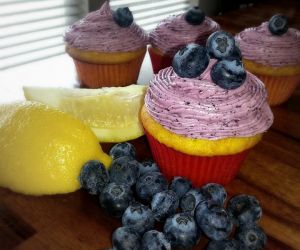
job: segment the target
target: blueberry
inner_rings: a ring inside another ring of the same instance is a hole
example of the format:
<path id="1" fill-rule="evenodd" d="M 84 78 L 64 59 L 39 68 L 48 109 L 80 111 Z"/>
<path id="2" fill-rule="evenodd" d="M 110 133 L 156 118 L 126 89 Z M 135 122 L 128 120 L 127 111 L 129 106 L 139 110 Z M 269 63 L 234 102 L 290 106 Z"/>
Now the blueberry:
<path id="1" fill-rule="evenodd" d="M 100 203 L 101 205 L 107 212 L 113 216 L 117 217 L 121 217 L 126 209 L 129 205 L 133 199 L 132 192 L 129 186 L 122 184 L 117 184 L 112 182 L 108 184 L 100 195 Z"/>
<path id="2" fill-rule="evenodd" d="M 217 31 L 213 33 L 208 37 L 206 45 L 209 55 L 213 58 L 219 59 L 223 59 L 229 57 L 234 52 L 236 45 L 235 47 L 235 42 L 234 37 L 229 34 L 229 33 L 222 31 Z"/>
<path id="3" fill-rule="evenodd" d="M 112 239 L 113 249 L 120 250 L 139 250 L 141 249 L 140 240 L 140 236 L 131 229 L 127 227 L 119 227 L 114 231 L 112 235 Z"/>
<path id="4" fill-rule="evenodd" d="M 223 186 L 219 184 L 215 183 L 208 183 L 202 187 L 203 192 L 206 193 L 208 193 L 206 194 L 212 198 L 209 198 L 213 200 L 216 202 L 221 206 L 224 206 L 225 201 L 227 197 L 227 193 Z"/>
<path id="5" fill-rule="evenodd" d="M 143 236 L 141 244 L 142 246 L 141 250 L 171 250 L 171 245 L 163 233 L 155 230 L 151 230 L 147 232 L 146 232 Z"/>
<path id="6" fill-rule="evenodd" d="M 81 170 L 79 178 L 80 183 L 82 187 L 88 191 L 88 193 L 93 195 L 100 194 L 106 185 L 108 184 L 109 180 L 108 174 L 103 164 L 100 162 L 96 160 L 91 160 L 84 164 L 84 165 Z"/>
<path id="7" fill-rule="evenodd" d="M 241 86 L 244 82 L 246 78 L 246 72 L 243 66 L 241 61 L 235 59 L 233 60 L 222 60 L 213 65 L 211 72 L 211 77 L 215 84 L 216 84 L 220 87 L 227 90 L 235 89 Z"/>
<path id="8" fill-rule="evenodd" d="M 240 250 L 239 243 L 237 240 L 233 239 L 224 239 L 226 240 L 214 241 L 210 241 L 206 249 L 207 250 Z"/>
<path id="9" fill-rule="evenodd" d="M 116 144 L 110 149 L 109 154 L 113 159 L 115 159 L 119 157 L 126 156 L 134 158 L 136 157 L 136 150 L 134 146 L 131 143 L 125 142 Z"/>
<path id="10" fill-rule="evenodd" d="M 207 198 L 206 194 L 204 194 L 202 189 L 191 189 L 181 198 L 180 203 L 180 207 L 183 213 L 184 212 L 190 212 L 193 216 L 194 214 L 195 208 L 196 208 L 198 204 Z"/>
<path id="11" fill-rule="evenodd" d="M 156 163 L 151 159 L 152 160 L 146 160 L 141 162 L 141 164 L 139 164 L 139 175 L 142 175 L 149 172 L 159 172 L 159 169 Z"/>
<path id="12" fill-rule="evenodd" d="M 186 178 L 177 176 L 175 177 L 174 177 L 171 183 L 170 188 L 172 190 L 176 193 L 179 199 L 180 199 L 192 188 L 192 184 L 191 181 Z"/>
<path id="13" fill-rule="evenodd" d="M 146 206 L 136 202 L 130 205 L 125 211 L 122 217 L 122 222 L 123 226 L 126 226 L 131 228 L 136 232 L 140 234 L 142 234 L 149 230 L 153 229 L 154 228 L 155 220 L 152 212 L 151 209 Z"/>
<path id="14" fill-rule="evenodd" d="M 258 226 L 256 224 L 252 224 L 252 225 L 245 226 L 241 228 L 239 228 L 236 235 L 236 239 L 239 241 L 240 245 L 240 249 L 247 250 L 257 250 L 264 249 L 265 246 L 267 242 L 267 237 L 263 230 Z"/>
<path id="15" fill-rule="evenodd" d="M 207 67 L 209 63 L 209 56 L 206 48 L 202 46 L 195 44 L 191 44 L 193 43 L 187 45 L 182 49 L 176 53 L 173 59 L 172 65 L 174 70 L 178 76 L 186 78 L 194 78 L 198 76 L 203 72 L 204 72 Z"/>
<path id="16" fill-rule="evenodd" d="M 237 46 L 235 46 L 231 54 L 225 57 L 224 58 L 224 59 L 231 60 L 231 61 L 235 59 L 240 60 L 238 61 L 242 61 L 242 54 L 240 48 Z"/>
<path id="17" fill-rule="evenodd" d="M 269 21 L 268 27 L 270 32 L 274 35 L 278 35 L 279 36 L 285 34 L 288 30 L 288 21 L 287 17 L 281 14 L 277 14 L 273 16 L 272 16 Z"/>
<path id="18" fill-rule="evenodd" d="M 136 193 L 139 198 L 145 201 L 150 202 L 154 194 L 155 194 L 164 190 L 167 190 L 168 186 L 167 180 L 165 178 L 160 172 L 148 172 L 138 178 L 136 185 Z"/>
<path id="19" fill-rule="evenodd" d="M 175 192 L 171 190 L 166 190 L 155 194 L 152 199 L 151 204 L 151 208 L 153 212 L 154 216 L 156 220 L 161 221 L 168 217 L 169 217 L 175 213 L 179 205 L 179 200 Z"/>
<path id="20" fill-rule="evenodd" d="M 109 171 L 110 180 L 118 184 L 125 184 L 131 186 L 135 184 L 138 177 L 138 171 L 139 167 L 138 167 L 140 163 L 134 159 L 127 156 L 123 156 L 113 160 L 113 161 L 108 171 Z"/>
<path id="21" fill-rule="evenodd" d="M 223 240 L 227 238 L 232 231 L 233 225 L 230 217 L 225 209 L 217 203 L 212 200 L 206 200 L 199 203 L 195 211 L 195 215 L 196 221 L 198 225 L 208 238 L 212 240 Z"/>
<path id="22" fill-rule="evenodd" d="M 193 7 L 189 9 L 185 15 L 185 19 L 189 24 L 194 25 L 200 25 L 205 19 L 205 13 L 198 7 Z"/>
<path id="23" fill-rule="evenodd" d="M 167 238 L 171 243 L 172 247 L 176 247 L 180 249 L 190 249 L 194 246 L 195 246 L 200 236 L 196 223 L 194 219 L 190 214 L 184 213 L 180 213 L 174 215 L 166 220 L 163 230 Z"/>
<path id="24" fill-rule="evenodd" d="M 232 197 L 229 201 L 228 204 L 227 209 L 233 220 L 236 225 L 253 224 L 258 221 L 261 217 L 262 213 L 262 210 L 260 205 L 257 199 L 254 196 L 242 194 L 241 195 L 237 195 Z"/>
<path id="25" fill-rule="evenodd" d="M 113 13 L 113 18 L 116 23 L 121 27 L 129 27 L 133 22 L 133 17 L 132 13 L 128 7 L 122 7 L 124 8 L 119 8 L 115 11 Z"/>

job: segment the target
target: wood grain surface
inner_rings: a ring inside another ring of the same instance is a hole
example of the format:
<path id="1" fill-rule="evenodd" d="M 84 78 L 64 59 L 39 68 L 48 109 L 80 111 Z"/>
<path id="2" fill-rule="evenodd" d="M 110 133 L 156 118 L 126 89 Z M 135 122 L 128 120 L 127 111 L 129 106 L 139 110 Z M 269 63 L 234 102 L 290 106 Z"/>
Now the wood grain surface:
<path id="1" fill-rule="evenodd" d="M 239 193 L 245 193 L 257 196 L 263 208 L 263 214 L 260 224 L 268 234 L 268 243 L 266 249 L 274 250 L 281 249 L 285 250 L 294 249 L 300 249 L 300 118 L 300 89 L 298 88 L 289 101 L 283 105 L 272 109 L 275 116 L 275 121 L 270 131 L 264 136 L 262 141 L 253 149 L 241 169 L 237 178 L 226 188 L 230 196 Z M 94 250 L 111 248 L 111 234 L 120 224 L 120 220 L 110 217 L 99 207 L 98 198 L 90 195 L 81 190 L 70 194 L 38 197 L 27 196 L 14 193 L 6 189 L 0 188 L 0 250 L 17 249 L 21 250 L 44 249 L 54 250 L 71 249 L 96 249 Z M 266 20 L 275 13 L 284 13 L 288 15 L 293 27 L 300 29 L 300 6 L 299 1 L 283 1 L 279 3 L 273 1 L 262 4 L 258 4 L 239 11 L 232 12 L 215 18 L 221 25 L 222 29 L 235 33 L 247 27 L 259 25 L 262 21 Z M 133 141 L 137 149 L 139 159 L 145 159 L 151 156 L 146 139 L 143 137 Z M 207 242 L 204 238 L 195 249 L 204 249 Z M 106 143 L 103 147 L 107 152 L 112 145 Z"/>

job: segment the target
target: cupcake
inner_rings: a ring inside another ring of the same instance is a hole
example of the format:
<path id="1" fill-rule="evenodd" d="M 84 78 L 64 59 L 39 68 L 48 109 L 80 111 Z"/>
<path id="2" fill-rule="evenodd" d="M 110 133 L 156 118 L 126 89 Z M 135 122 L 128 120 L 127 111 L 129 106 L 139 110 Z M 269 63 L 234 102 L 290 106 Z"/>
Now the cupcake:
<path id="1" fill-rule="evenodd" d="M 219 30 L 219 25 L 214 21 L 210 18 L 206 16 L 201 10 L 196 7 L 189 9 L 186 13 L 173 16 L 171 16 L 159 23 L 157 27 L 149 34 L 149 41 L 151 45 L 149 48 L 149 52 L 152 63 L 154 73 L 158 73 L 159 70 L 167 67 L 171 66 L 172 61 L 173 57 L 178 50 L 183 48 L 186 44 L 191 43 L 195 43 L 201 45 L 205 45 L 207 39 L 209 35 L 215 31 Z"/>
<path id="2" fill-rule="evenodd" d="M 173 67 L 168 67 L 158 72 L 151 81 L 145 97 L 145 103 L 141 112 L 141 120 L 145 130 L 153 156 L 160 168 L 167 178 L 171 179 L 175 176 L 183 176 L 191 180 L 196 187 L 209 182 L 215 182 L 225 185 L 233 180 L 251 148 L 259 142 L 263 134 L 271 125 L 273 121 L 273 116 L 267 101 L 267 94 L 263 83 L 254 75 L 244 70 L 241 61 L 235 58 L 215 60 L 209 58 L 207 50 L 199 45 L 190 44 L 176 54 L 173 60 Z"/>
<path id="3" fill-rule="evenodd" d="M 75 64 L 80 82 L 84 86 L 92 88 L 116 86 L 125 86 L 136 83 L 137 81 L 141 65 L 145 54 L 148 41 L 148 36 L 138 25 L 134 23 L 132 14 L 128 8 L 120 8 L 115 11 L 111 10 L 107 0 L 99 10 L 90 13 L 83 19 L 75 23 L 67 29 L 64 37 L 66 44 L 66 51 L 73 59 Z"/>
<path id="4" fill-rule="evenodd" d="M 293 28 L 288 28 L 287 23 L 287 18 L 281 15 L 275 15 L 267 22 L 262 23 L 259 27 L 248 28 L 236 35 L 236 40 L 239 45 L 243 55 L 245 68 L 260 78 L 264 83 L 268 92 L 268 101 L 271 106 L 278 105 L 288 100 L 288 99 L 296 88 L 300 81 L 300 31 Z"/>

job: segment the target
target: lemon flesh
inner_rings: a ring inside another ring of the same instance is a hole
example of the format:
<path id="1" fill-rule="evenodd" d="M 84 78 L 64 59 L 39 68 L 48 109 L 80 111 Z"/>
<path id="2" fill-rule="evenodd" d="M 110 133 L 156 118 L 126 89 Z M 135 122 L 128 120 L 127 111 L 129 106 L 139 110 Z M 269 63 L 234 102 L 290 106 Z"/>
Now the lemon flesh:
<path id="1" fill-rule="evenodd" d="M 39 195 L 65 193 L 72 192 L 80 188 L 80 184 L 78 178 L 82 167 L 84 163 L 90 160 L 100 160 L 104 165 L 109 166 L 112 159 L 102 151 L 97 139 L 91 130 L 84 124 L 70 115 L 37 102 L 22 102 L 20 103 L 5 104 L 0 106 L 0 186 L 8 188 L 14 191 L 32 195 Z"/>
<path id="2" fill-rule="evenodd" d="M 40 102 L 57 108 L 63 111 L 71 114 L 82 121 L 91 128 L 101 143 L 102 142 L 113 142 L 113 143 L 126 141 L 138 138 L 144 134 L 144 131 L 141 123 L 139 114 L 144 102 L 144 98 L 147 87 L 142 85 L 132 85 L 125 87 L 115 87 L 96 89 L 78 89 L 56 88 L 26 87 L 23 88 L 26 99 Z"/>

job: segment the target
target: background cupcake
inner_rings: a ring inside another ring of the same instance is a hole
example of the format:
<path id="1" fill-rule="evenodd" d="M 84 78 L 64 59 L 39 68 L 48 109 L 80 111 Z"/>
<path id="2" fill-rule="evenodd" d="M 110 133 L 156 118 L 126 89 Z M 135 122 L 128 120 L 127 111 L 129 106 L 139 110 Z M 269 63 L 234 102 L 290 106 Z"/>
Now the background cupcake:
<path id="1" fill-rule="evenodd" d="M 132 15 L 128 8 L 120 8 L 115 11 L 111 10 L 108 2 L 104 2 L 100 10 L 89 13 L 84 19 L 77 22 L 68 28 L 65 34 L 66 51 L 74 60 L 79 78 L 81 84 L 93 88 L 105 86 L 124 86 L 136 83 L 140 69 L 146 50 L 146 46 L 148 41 L 148 37 L 144 30 L 134 23 Z"/>
<path id="2" fill-rule="evenodd" d="M 141 117 L 153 156 L 164 174 L 169 178 L 176 176 L 184 176 L 192 180 L 194 185 L 199 186 L 208 182 L 215 182 L 223 184 L 229 183 L 236 175 L 250 148 L 257 144 L 266 130 L 270 127 L 273 121 L 273 116 L 267 101 L 267 94 L 263 83 L 251 73 L 246 73 L 240 61 L 235 59 L 215 61 L 211 59 L 207 69 L 208 55 L 203 57 L 203 50 L 199 53 L 196 45 L 189 45 L 174 56 L 173 67 L 165 68 L 158 73 L 150 83 L 145 99 L 145 104 L 142 110 Z M 220 69 L 219 65 L 223 65 Z"/>
<path id="3" fill-rule="evenodd" d="M 150 44 L 149 51 L 152 63 L 154 73 L 158 73 L 160 69 L 171 66 L 172 61 L 173 57 L 178 50 L 182 48 L 189 43 L 196 43 L 201 45 L 205 45 L 207 39 L 210 34 L 219 29 L 219 25 L 214 21 L 210 18 L 205 16 L 204 12 L 195 7 L 185 13 L 173 16 L 171 16 L 159 23 L 157 27 L 149 34 Z"/>
<path id="4" fill-rule="evenodd" d="M 277 105 L 286 101 L 293 93 L 300 81 L 300 31 L 292 28 L 288 28 L 286 16 L 276 15 L 271 18 L 269 22 L 263 22 L 259 27 L 248 28 L 236 35 L 236 40 L 239 45 L 243 55 L 243 61 L 246 68 L 260 78 L 264 83 L 268 92 L 268 100 L 270 105 Z"/>

